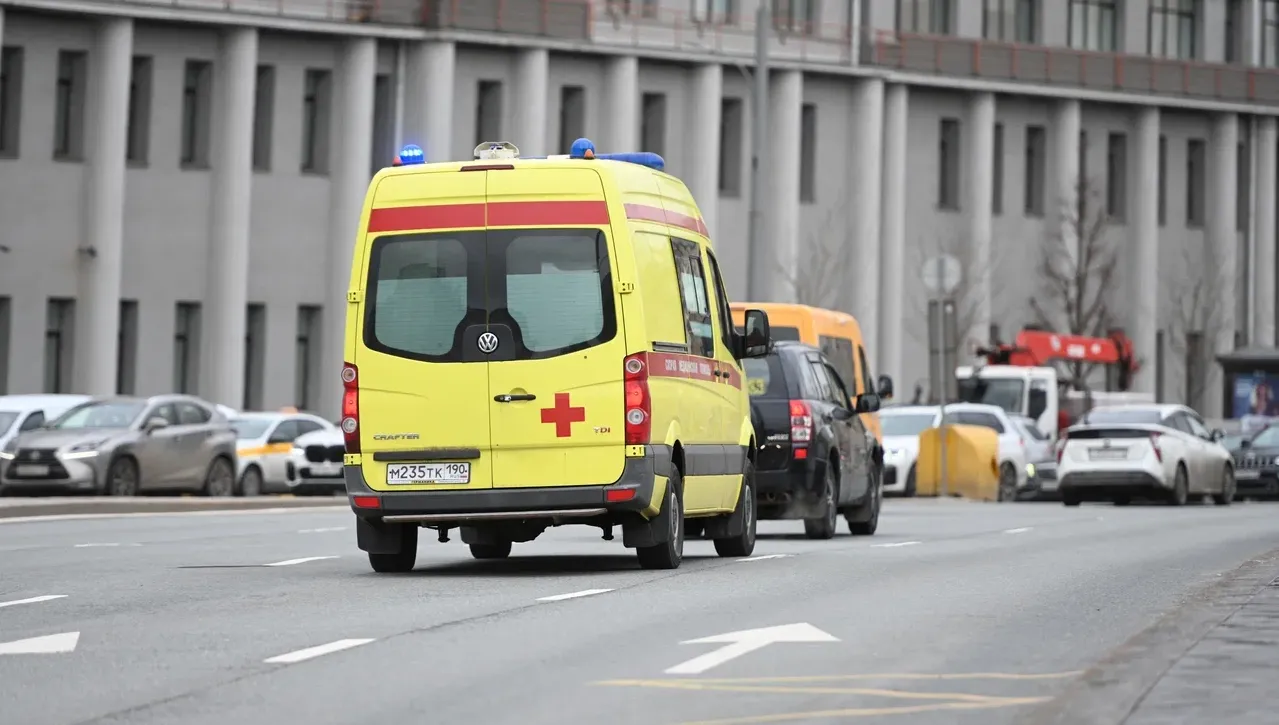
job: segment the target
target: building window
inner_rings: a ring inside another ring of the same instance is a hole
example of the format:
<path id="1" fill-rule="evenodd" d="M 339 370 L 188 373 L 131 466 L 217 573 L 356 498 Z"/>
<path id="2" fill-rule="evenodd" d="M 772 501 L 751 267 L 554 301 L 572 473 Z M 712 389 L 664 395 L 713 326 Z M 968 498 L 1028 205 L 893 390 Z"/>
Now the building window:
<path id="1" fill-rule="evenodd" d="M 1186 226 L 1191 227 L 1202 227 L 1205 220 L 1206 145 L 1202 139 L 1189 139 L 1187 145 L 1186 188 Z"/>
<path id="2" fill-rule="evenodd" d="M 59 51 L 58 58 L 55 105 L 53 158 L 57 160 L 76 161 L 83 159 L 87 55 L 84 51 Z"/>
<path id="3" fill-rule="evenodd" d="M 1001 215 L 1003 210 L 1004 174 L 1004 127 L 1002 123 L 996 123 L 994 127 L 992 165 L 992 214 Z"/>
<path id="4" fill-rule="evenodd" d="M 817 109 L 815 104 L 805 103 L 801 107 L 800 154 L 800 201 L 808 203 L 815 202 L 817 179 Z"/>
<path id="5" fill-rule="evenodd" d="M 818 0 L 788 0 L 788 2 L 775 3 L 773 7 L 775 26 L 778 30 L 800 35 L 812 35 L 819 24 Z"/>
<path id="6" fill-rule="evenodd" d="M 8 377 L 11 342 L 12 311 L 10 298 L 6 296 L 0 296 L 0 395 L 6 394 L 8 390 Z"/>
<path id="7" fill-rule="evenodd" d="M 692 0 L 694 18 L 701 21 L 719 25 L 730 25 L 736 22 L 736 9 L 734 0 Z"/>
<path id="8" fill-rule="evenodd" d="M 1106 200 L 1107 213 L 1112 221 L 1121 222 L 1126 219 L 1126 202 L 1127 180 L 1126 172 L 1127 162 L 1127 152 L 1126 137 L 1124 133 L 1113 132 L 1108 135 L 1107 162 Z"/>
<path id="9" fill-rule="evenodd" d="M 1252 194 L 1251 185 L 1251 159 L 1252 155 L 1249 151 L 1249 145 L 1242 141 L 1237 144 L 1236 173 L 1236 223 L 1237 231 L 1243 232 L 1247 229 L 1249 216 L 1251 211 L 1250 202 Z"/>
<path id="10" fill-rule="evenodd" d="M 724 197 L 739 198 L 741 193 L 743 150 L 744 104 L 741 98 L 723 98 L 721 104 L 721 122 L 719 168 L 719 191 Z"/>
<path id="11" fill-rule="evenodd" d="M 133 300 L 121 300 L 118 325 L 119 329 L 117 344 L 117 371 L 116 392 L 120 395 L 131 395 L 135 394 L 136 376 L 136 358 L 138 338 L 138 303 Z"/>
<path id="12" fill-rule="evenodd" d="M 188 60 L 185 65 L 183 91 L 180 164 L 189 168 L 207 168 L 209 164 L 212 65 L 210 61 Z"/>
<path id="13" fill-rule="evenodd" d="M 326 174 L 329 168 L 329 121 L 331 82 L 332 75 L 329 70 L 319 69 L 307 69 L 305 76 L 304 87 L 301 169 L 305 173 Z"/>
<path id="14" fill-rule="evenodd" d="M 985 4 L 983 18 L 983 37 L 990 40 L 1023 43 L 1039 43 L 1039 33 L 1038 0 L 984 0 Z"/>
<path id="15" fill-rule="evenodd" d="M 1089 201 L 1088 196 L 1091 191 L 1091 185 L 1088 170 L 1088 139 L 1087 132 L 1081 130 L 1079 136 L 1077 166 L 1077 174 L 1075 194 L 1076 208 L 1076 219 L 1084 223 L 1089 223 Z"/>
<path id="16" fill-rule="evenodd" d="M 896 11 L 896 27 L 899 32 L 930 34 L 950 34 L 952 30 L 952 0 L 897 0 Z"/>
<path id="17" fill-rule="evenodd" d="M 666 131 L 666 120 L 667 112 L 666 95 L 662 93 L 644 93 L 642 97 L 641 114 L 641 151 L 656 153 L 660 155 L 664 154 Z"/>
<path id="18" fill-rule="evenodd" d="M 560 98 L 558 145 L 557 153 L 568 153 L 573 142 L 578 138 L 585 137 L 585 89 L 581 86 L 567 85 L 561 87 Z"/>
<path id="19" fill-rule="evenodd" d="M 71 393 L 71 382 L 73 367 L 73 352 L 75 301 L 70 299 L 49 298 L 47 306 L 44 360 L 44 392 L 51 394 Z"/>
<path id="20" fill-rule="evenodd" d="M 133 164 L 144 165 L 148 162 L 149 148 L 149 129 L 152 94 L 153 60 L 148 56 L 135 56 L 132 60 L 128 112 L 127 161 Z"/>
<path id="21" fill-rule="evenodd" d="M 200 335 L 200 304 L 193 302 L 177 302 L 176 309 L 174 336 L 174 376 L 173 388 L 176 393 L 193 394 L 198 386 Z"/>
<path id="22" fill-rule="evenodd" d="M 1226 12 L 1224 36 L 1225 40 L 1225 62 L 1230 63 L 1239 63 L 1244 62 L 1243 53 L 1243 31 L 1244 25 L 1242 18 L 1244 0 L 1226 0 Z"/>
<path id="23" fill-rule="evenodd" d="M 1262 8 L 1261 45 L 1261 65 L 1269 67 L 1279 67 L 1279 0 L 1263 0 Z"/>
<path id="24" fill-rule="evenodd" d="M 374 175 L 381 169 L 390 164 L 396 154 L 394 134 L 395 111 L 393 86 L 390 74 L 380 73 L 375 77 L 374 94 L 374 113 L 370 176 Z"/>
<path id="25" fill-rule="evenodd" d="M 1158 141 L 1158 162 L 1157 205 L 1158 224 L 1162 226 L 1166 224 L 1166 202 L 1167 180 L 1167 137 L 1161 134 Z"/>
<path id="26" fill-rule="evenodd" d="M 952 118 L 944 118 L 940 120 L 938 208 L 946 210 L 958 210 L 960 206 L 959 196 L 960 126 L 959 120 Z"/>
<path id="27" fill-rule="evenodd" d="M 262 410 L 266 328 L 266 309 L 262 303 L 250 303 L 247 307 L 243 393 L 243 410 Z"/>
<path id="28" fill-rule="evenodd" d="M 22 47 L 0 47 L 0 157 L 17 157 L 19 153 L 21 105 L 24 55 Z"/>
<path id="29" fill-rule="evenodd" d="M 1151 56 L 1187 59 L 1196 59 L 1197 6 L 1200 0 L 1150 0 L 1148 15 L 1148 52 Z"/>
<path id="30" fill-rule="evenodd" d="M 1072 48 L 1098 51 L 1113 52 L 1117 51 L 1117 17 L 1116 0 L 1070 0 L 1069 11 L 1069 44 Z"/>
<path id="31" fill-rule="evenodd" d="M 303 410 L 311 408 L 314 400 L 316 379 L 315 368 L 317 345 L 320 335 L 320 306 L 303 306 L 298 307 L 296 347 L 295 396 L 294 406 Z"/>
<path id="32" fill-rule="evenodd" d="M 1026 130 L 1025 153 L 1025 175 L 1023 207 L 1026 216 L 1039 217 L 1044 216 L 1046 177 L 1046 129 L 1042 126 L 1028 126 Z"/>
<path id="33" fill-rule="evenodd" d="M 255 99 L 253 129 L 253 169 L 259 171 L 269 171 L 271 167 L 274 101 L 275 95 L 275 66 L 259 65 L 256 70 Z"/>
<path id="34" fill-rule="evenodd" d="M 487 80 L 479 80 L 477 86 L 477 96 L 475 130 L 477 144 L 499 140 L 502 136 L 502 95 L 503 89 L 501 81 Z"/>

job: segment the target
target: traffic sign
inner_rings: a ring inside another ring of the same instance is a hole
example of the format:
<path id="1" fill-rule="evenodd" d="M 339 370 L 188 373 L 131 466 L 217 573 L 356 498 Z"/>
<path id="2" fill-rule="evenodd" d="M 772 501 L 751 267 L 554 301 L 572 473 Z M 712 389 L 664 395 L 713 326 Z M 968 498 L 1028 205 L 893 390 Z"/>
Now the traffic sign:
<path id="1" fill-rule="evenodd" d="M 957 288 L 962 280 L 962 266 L 958 259 L 948 254 L 939 254 L 925 261 L 920 273 L 922 281 L 929 290 L 936 294 L 950 294 Z"/>

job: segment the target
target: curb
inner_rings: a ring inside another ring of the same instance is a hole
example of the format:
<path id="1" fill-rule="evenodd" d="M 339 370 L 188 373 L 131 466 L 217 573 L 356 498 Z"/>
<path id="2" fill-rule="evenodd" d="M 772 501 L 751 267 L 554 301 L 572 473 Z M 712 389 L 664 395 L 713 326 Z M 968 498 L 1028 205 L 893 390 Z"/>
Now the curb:
<path id="1" fill-rule="evenodd" d="M 1027 712 L 1015 721 L 1016 725 L 1108 725 L 1123 723 L 1146 695 L 1187 652 L 1219 625 L 1234 614 L 1275 578 L 1279 567 L 1279 548 L 1255 557 L 1188 596 L 1181 605 L 1129 640 L 1084 673 L 1053 700 Z"/>
<path id="2" fill-rule="evenodd" d="M 162 497 L 78 497 L 9 499 L 0 500 L 0 520 L 20 518 L 32 518 L 74 515 L 100 515 L 151 513 L 174 513 L 204 511 L 259 511 L 289 509 L 347 508 L 346 496 L 291 498 L 265 496 L 250 498 Z"/>

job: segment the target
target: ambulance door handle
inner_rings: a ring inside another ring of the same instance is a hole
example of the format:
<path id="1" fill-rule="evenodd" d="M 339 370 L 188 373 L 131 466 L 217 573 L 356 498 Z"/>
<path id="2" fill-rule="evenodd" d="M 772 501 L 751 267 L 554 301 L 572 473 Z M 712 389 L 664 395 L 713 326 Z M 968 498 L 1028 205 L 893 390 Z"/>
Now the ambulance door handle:
<path id="1" fill-rule="evenodd" d="M 494 397 L 494 401 L 502 403 L 506 403 L 518 401 L 531 401 L 536 399 L 536 396 L 532 394 L 502 394 Z"/>

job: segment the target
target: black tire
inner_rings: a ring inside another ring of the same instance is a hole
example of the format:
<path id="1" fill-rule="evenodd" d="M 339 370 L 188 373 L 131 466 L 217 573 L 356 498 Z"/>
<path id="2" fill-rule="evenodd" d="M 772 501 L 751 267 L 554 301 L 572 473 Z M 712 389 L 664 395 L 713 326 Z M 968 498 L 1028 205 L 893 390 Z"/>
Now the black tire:
<path id="1" fill-rule="evenodd" d="M 1179 464 L 1175 474 L 1173 489 L 1168 496 L 1168 504 L 1172 506 L 1185 506 L 1188 500 L 1188 476 L 1184 465 Z"/>
<path id="2" fill-rule="evenodd" d="M 503 559 L 508 558 L 512 550 L 512 542 L 507 541 L 499 543 L 474 543 L 469 545 L 473 558 L 482 560 Z"/>
<path id="3" fill-rule="evenodd" d="M 1063 492 L 1061 494 L 1061 499 L 1064 506 L 1071 507 L 1078 507 L 1081 503 L 1081 499 L 1079 495 L 1075 493 Z"/>
<path id="4" fill-rule="evenodd" d="M 908 474 L 903 494 L 904 497 L 912 498 L 916 496 L 917 491 L 916 472 L 916 468 L 913 463 Z"/>
<path id="5" fill-rule="evenodd" d="M 1237 489 L 1233 470 L 1230 466 L 1226 466 L 1223 471 L 1221 493 L 1212 495 L 1214 503 L 1219 506 L 1227 506 L 1232 503 L 1235 497 Z"/>
<path id="6" fill-rule="evenodd" d="M 860 506 L 849 509 L 845 514 L 848 527 L 851 534 L 857 536 L 868 536 L 873 535 L 877 532 L 879 518 L 882 507 L 883 494 L 882 477 L 873 470 L 870 475 L 868 500 Z M 858 521 L 854 519 L 858 517 L 870 506 L 870 514 L 866 521 Z"/>
<path id="7" fill-rule="evenodd" d="M 212 461 L 207 471 L 202 489 L 202 495 L 213 497 L 229 497 L 234 495 L 236 481 L 232 465 L 226 458 L 219 456 Z"/>
<path id="8" fill-rule="evenodd" d="M 641 568 L 669 570 L 678 568 L 682 561 L 684 537 L 684 527 L 682 503 L 678 494 L 681 477 L 679 470 L 672 465 L 663 503 L 663 510 L 658 517 L 668 528 L 669 540 L 649 547 L 637 547 L 636 552 Z"/>
<path id="9" fill-rule="evenodd" d="M 134 496 L 138 495 L 140 480 L 139 468 L 135 460 L 127 455 L 113 460 L 106 475 L 106 493 L 111 496 Z"/>
<path id="10" fill-rule="evenodd" d="M 1130 497 L 1126 496 L 1121 496 L 1113 499 L 1113 504 L 1116 506 L 1126 506 L 1130 505 L 1131 501 Z"/>
<path id="11" fill-rule="evenodd" d="M 418 539 L 418 526 L 410 524 L 401 524 L 404 528 L 404 537 L 401 550 L 391 553 L 369 553 L 368 556 L 371 567 L 376 573 L 404 573 L 411 572 L 414 568 L 416 560 Z"/>
<path id="12" fill-rule="evenodd" d="M 747 557 L 753 553 L 757 536 L 757 505 L 753 463 L 747 459 L 742 479 L 742 488 L 734 515 L 740 514 L 743 518 L 743 529 L 741 534 L 733 537 L 714 539 L 714 544 L 717 554 L 722 557 Z"/>
<path id="13" fill-rule="evenodd" d="M 1010 463 L 1005 463 L 1000 467 L 997 496 L 997 502 L 1015 501 L 1017 490 L 1017 474 L 1015 469 Z"/>
<path id="14" fill-rule="evenodd" d="M 255 465 L 251 465 L 246 470 L 242 476 L 239 485 L 239 495 L 246 497 L 254 497 L 262 495 L 263 491 L 263 480 L 261 470 Z"/>
<path id="15" fill-rule="evenodd" d="M 805 534 L 810 539 L 830 539 L 835 536 L 838 523 L 838 484 L 836 480 L 833 462 L 828 462 L 825 467 L 821 504 L 824 508 L 822 518 L 804 519 Z"/>

